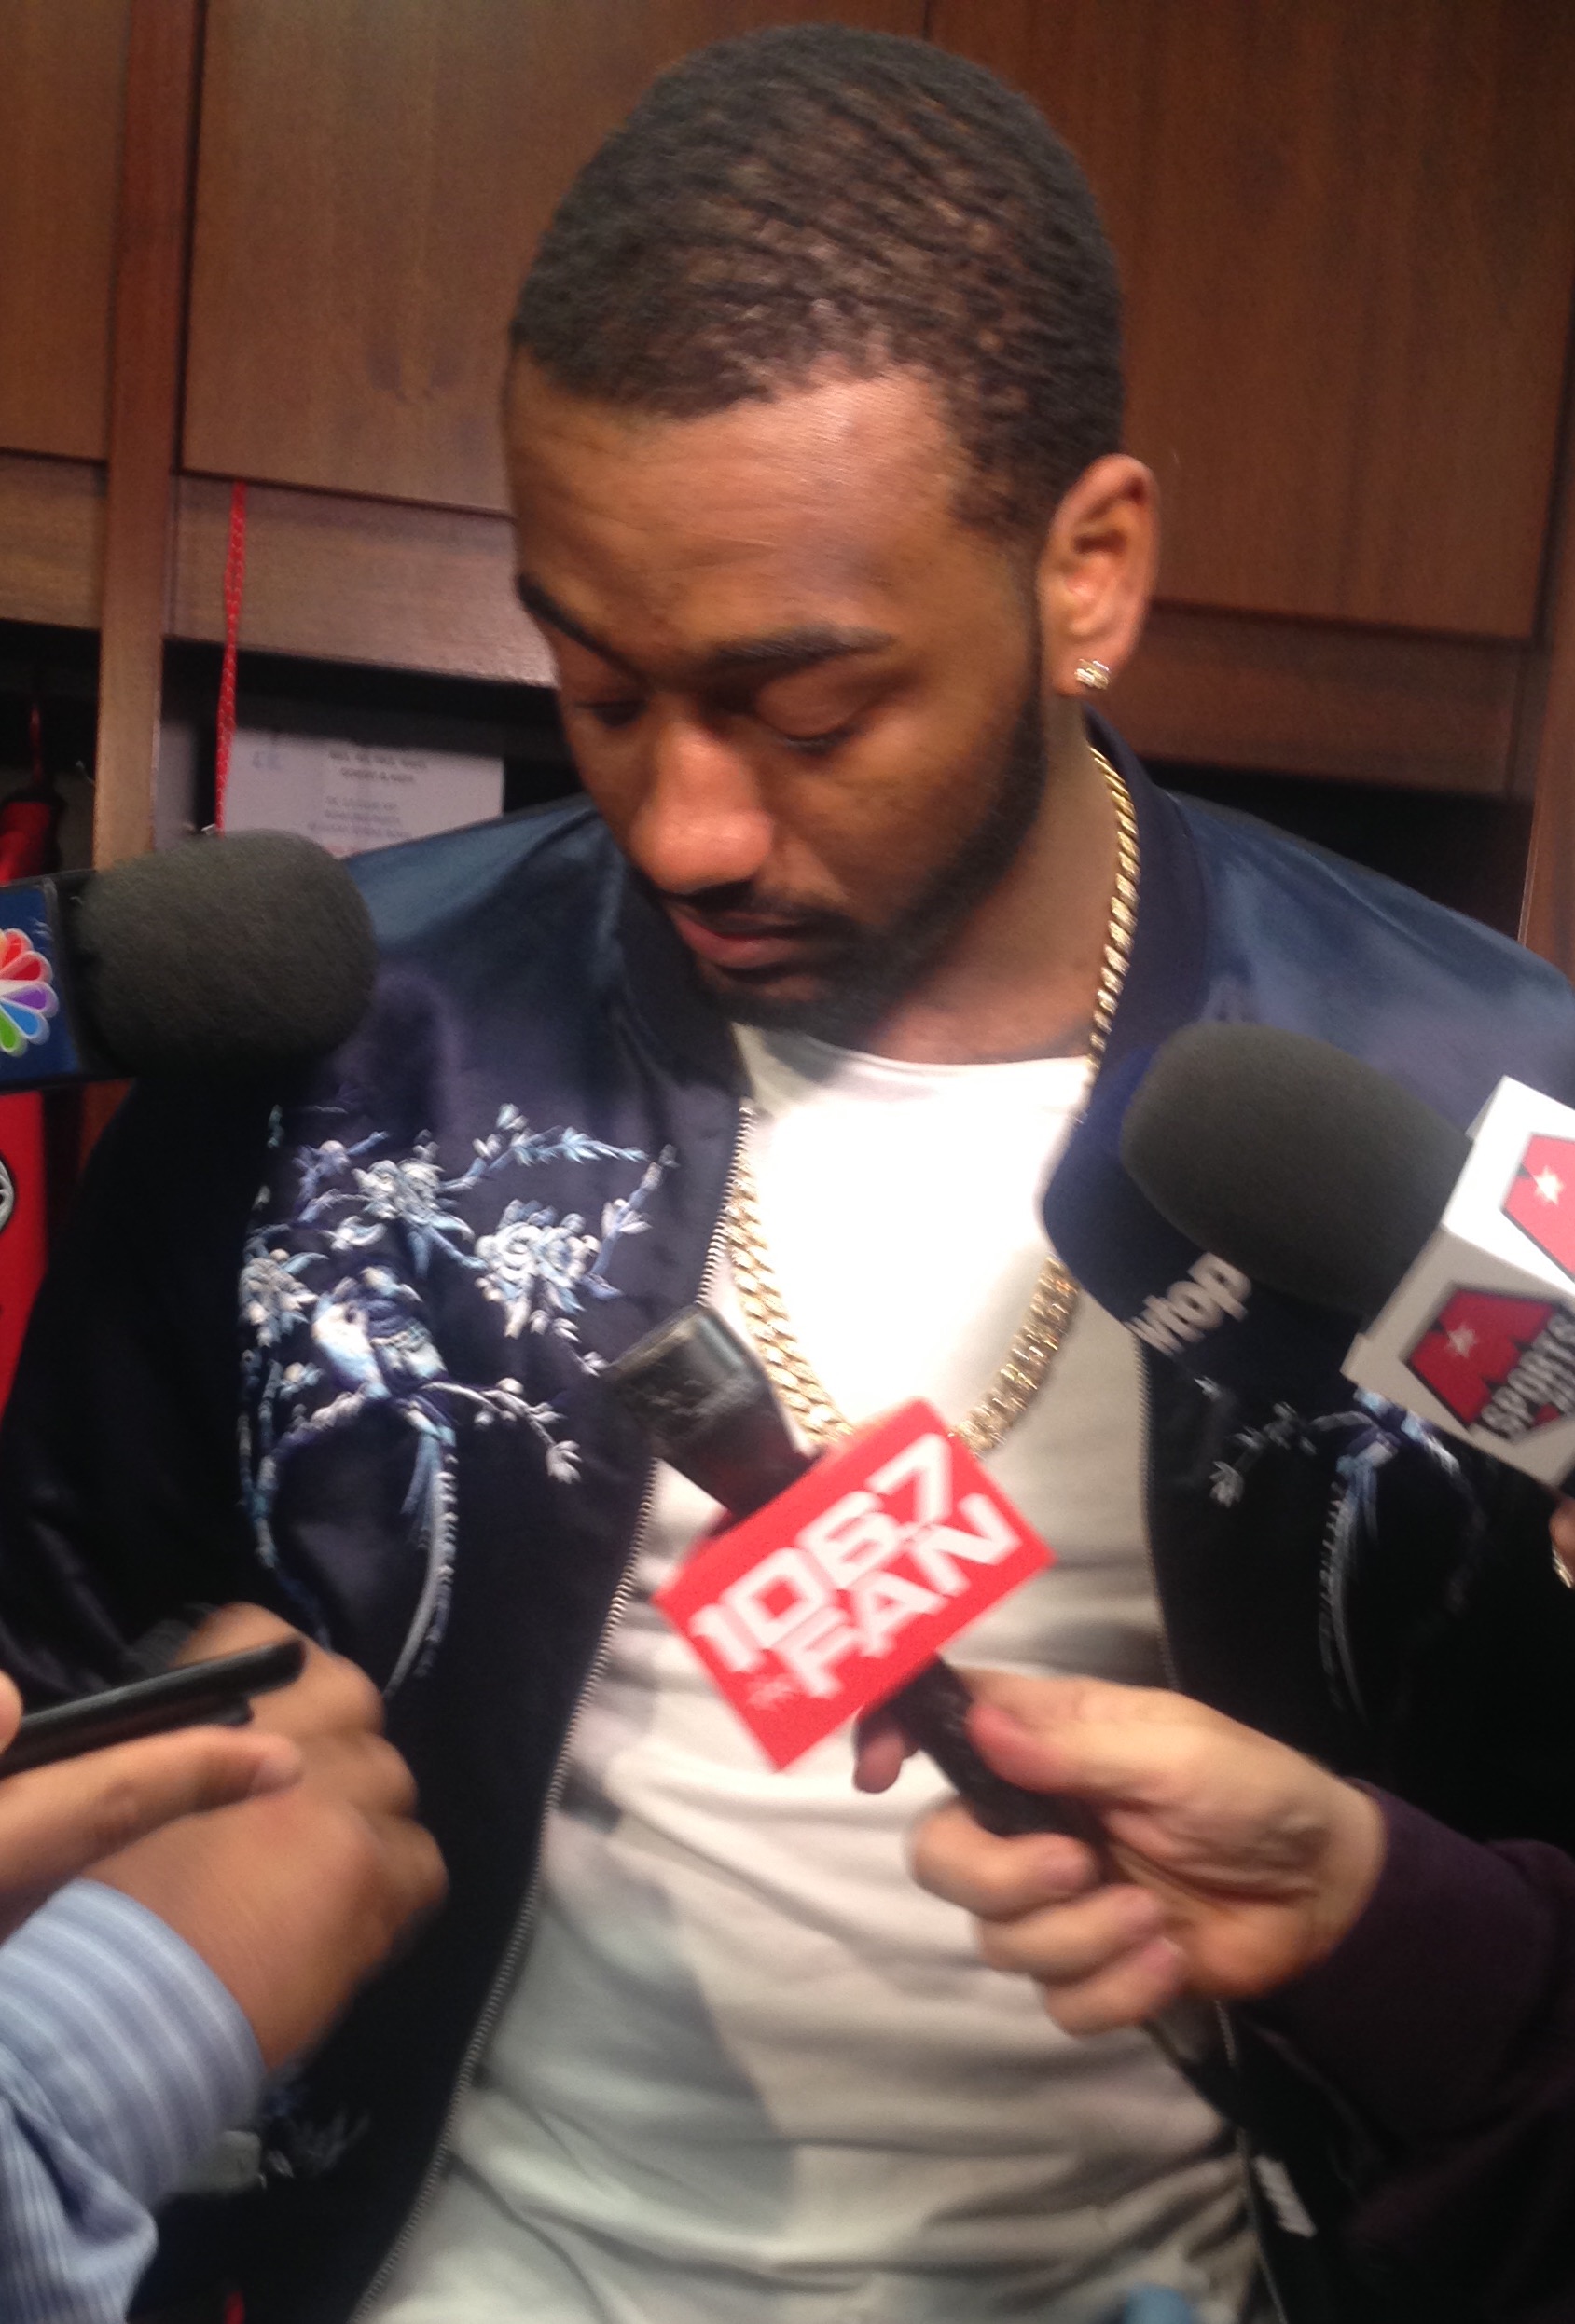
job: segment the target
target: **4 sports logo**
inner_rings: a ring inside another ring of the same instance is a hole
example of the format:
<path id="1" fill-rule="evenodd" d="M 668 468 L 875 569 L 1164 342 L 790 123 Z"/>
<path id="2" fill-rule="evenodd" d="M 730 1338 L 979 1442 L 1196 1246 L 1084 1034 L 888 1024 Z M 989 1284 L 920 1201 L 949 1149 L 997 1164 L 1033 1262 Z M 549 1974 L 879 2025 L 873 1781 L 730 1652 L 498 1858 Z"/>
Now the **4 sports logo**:
<path id="1" fill-rule="evenodd" d="M 656 1602 L 690 1643 L 776 1766 L 784 1767 L 819 1740 L 891 1694 L 987 1608 L 1052 1561 L 1048 1550 L 929 1405 L 916 1400 L 849 1440 L 762 1511 L 705 1544 L 656 1595 Z"/>
<path id="2" fill-rule="evenodd" d="M 1452 1291 L 1406 1357 L 1407 1366 L 1463 1426 L 1482 1428 L 1511 1443 L 1575 1412 L 1575 1317 L 1554 1299 L 1458 1287 Z"/>
<path id="3" fill-rule="evenodd" d="M 1530 1137 L 1502 1207 L 1504 1215 L 1566 1273 L 1575 1278 L 1575 1140 L 1539 1134 Z"/>

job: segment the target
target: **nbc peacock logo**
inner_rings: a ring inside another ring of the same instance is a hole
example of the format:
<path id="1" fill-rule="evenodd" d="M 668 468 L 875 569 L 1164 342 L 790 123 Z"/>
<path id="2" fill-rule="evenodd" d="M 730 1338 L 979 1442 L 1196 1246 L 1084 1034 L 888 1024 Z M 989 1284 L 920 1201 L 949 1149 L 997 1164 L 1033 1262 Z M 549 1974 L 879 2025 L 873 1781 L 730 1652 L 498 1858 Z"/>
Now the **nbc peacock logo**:
<path id="1" fill-rule="evenodd" d="M 60 1004 L 49 962 L 35 948 L 34 941 L 25 929 L 0 928 L 0 1057 L 13 1057 L 48 1038 L 49 1021 L 57 1012 Z"/>

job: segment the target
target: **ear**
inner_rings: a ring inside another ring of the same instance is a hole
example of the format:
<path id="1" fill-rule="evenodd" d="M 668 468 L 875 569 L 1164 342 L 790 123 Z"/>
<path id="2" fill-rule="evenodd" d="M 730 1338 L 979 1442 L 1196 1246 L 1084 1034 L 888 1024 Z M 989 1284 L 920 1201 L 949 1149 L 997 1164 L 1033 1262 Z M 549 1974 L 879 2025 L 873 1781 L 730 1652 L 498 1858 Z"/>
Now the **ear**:
<path id="1" fill-rule="evenodd" d="M 1080 662 L 1098 660 L 1115 677 L 1129 659 L 1140 639 L 1153 588 L 1157 555 L 1157 488 L 1151 471 L 1127 454 L 1112 454 L 1095 461 L 1071 487 L 1055 512 L 1038 564 L 1035 585 L 1043 639 L 1045 682 L 1056 694 L 1081 699 L 1087 690 L 1075 674 Z"/>

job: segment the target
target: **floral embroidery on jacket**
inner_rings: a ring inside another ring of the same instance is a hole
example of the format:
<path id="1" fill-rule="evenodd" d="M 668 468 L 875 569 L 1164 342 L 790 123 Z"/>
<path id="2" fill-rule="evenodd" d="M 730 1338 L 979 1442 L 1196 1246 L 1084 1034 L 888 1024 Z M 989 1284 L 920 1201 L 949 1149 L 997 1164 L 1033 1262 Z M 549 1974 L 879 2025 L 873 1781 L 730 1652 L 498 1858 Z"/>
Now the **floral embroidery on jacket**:
<path id="1" fill-rule="evenodd" d="M 389 1153 L 381 1133 L 350 1146 L 331 1138 L 293 1157 L 299 1183 L 285 1218 L 270 1217 L 279 1199 L 269 1184 L 259 1193 L 242 1270 L 243 1484 L 259 1554 L 299 1604 L 302 1594 L 282 1566 L 272 1527 L 282 1476 L 293 1456 L 377 1408 L 394 1416 L 413 1438 L 413 1462 L 403 1510 L 425 1567 L 420 1603 L 386 1691 L 427 1663 L 443 1636 L 453 1575 L 455 1470 L 462 1427 L 524 1426 L 538 1441 L 549 1477 L 567 1486 L 578 1477 L 578 1451 L 554 1401 L 529 1396 L 512 1371 L 480 1384 L 453 1379 L 426 1320 L 425 1295 L 436 1269 L 472 1284 L 477 1298 L 502 1310 L 504 1340 L 544 1334 L 560 1344 L 574 1370 L 594 1374 L 601 1359 L 579 1343 L 587 1302 L 620 1296 L 608 1272 L 620 1244 L 648 1230 L 647 1203 L 676 1158 L 603 1143 L 571 1126 L 534 1132 L 518 1107 L 506 1104 L 460 1175 L 445 1176 L 436 1141 L 424 1135 L 404 1155 Z M 594 1231 L 583 1216 L 513 1196 L 487 1231 L 477 1231 L 453 1205 L 454 1199 L 512 1173 L 551 1162 L 587 1163 L 595 1160 L 641 1165 L 634 1188 L 606 1203 Z M 283 1123 L 275 1116 L 271 1145 L 283 1143 Z M 312 1608 L 300 1609 L 321 1635 Z"/>
<path id="2" fill-rule="evenodd" d="M 1326 1514 L 1320 1579 L 1319 1644 L 1324 1669 L 1339 1698 L 1357 1717 L 1366 1718 L 1356 1658 L 1344 1611 L 1350 1580 L 1360 1558 L 1378 1553 L 1377 1478 L 1380 1471 L 1404 1448 L 1419 1453 L 1458 1494 L 1466 1543 L 1473 1545 L 1481 1532 L 1481 1515 L 1460 1460 L 1436 1431 L 1400 1407 L 1365 1390 L 1353 1389 L 1349 1408 L 1306 1419 L 1288 1403 L 1278 1404 L 1266 1424 L 1237 1430 L 1225 1457 L 1215 1463 L 1209 1496 L 1217 1505 L 1230 1508 L 1241 1501 L 1250 1473 L 1264 1455 L 1279 1452 L 1313 1459 L 1322 1445 L 1335 1451 Z"/>

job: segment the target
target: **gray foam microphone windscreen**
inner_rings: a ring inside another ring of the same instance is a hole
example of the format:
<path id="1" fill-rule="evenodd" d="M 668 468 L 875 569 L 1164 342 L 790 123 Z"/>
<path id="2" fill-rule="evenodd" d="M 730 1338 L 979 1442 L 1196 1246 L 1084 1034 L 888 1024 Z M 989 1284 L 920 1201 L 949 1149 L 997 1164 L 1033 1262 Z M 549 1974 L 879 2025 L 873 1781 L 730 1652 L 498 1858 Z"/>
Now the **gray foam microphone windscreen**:
<path id="1" fill-rule="evenodd" d="M 1199 1023 L 1165 1042 L 1130 1103 L 1122 1130 L 1122 1160 L 1129 1175 L 1158 1211 L 1186 1236 L 1265 1286 L 1366 1321 L 1381 1308 L 1437 1225 L 1471 1148 L 1465 1134 L 1384 1073 L 1312 1037 L 1261 1025 Z"/>
<path id="2" fill-rule="evenodd" d="M 369 1001 L 376 968 L 375 940 L 365 901 L 342 864 L 311 841 L 288 832 L 256 832 L 202 838 L 114 868 L 87 880 L 72 901 L 69 940 L 81 1011 L 110 1064 L 120 1073 L 243 1074 L 302 1062 L 331 1051 L 355 1027 Z"/>

